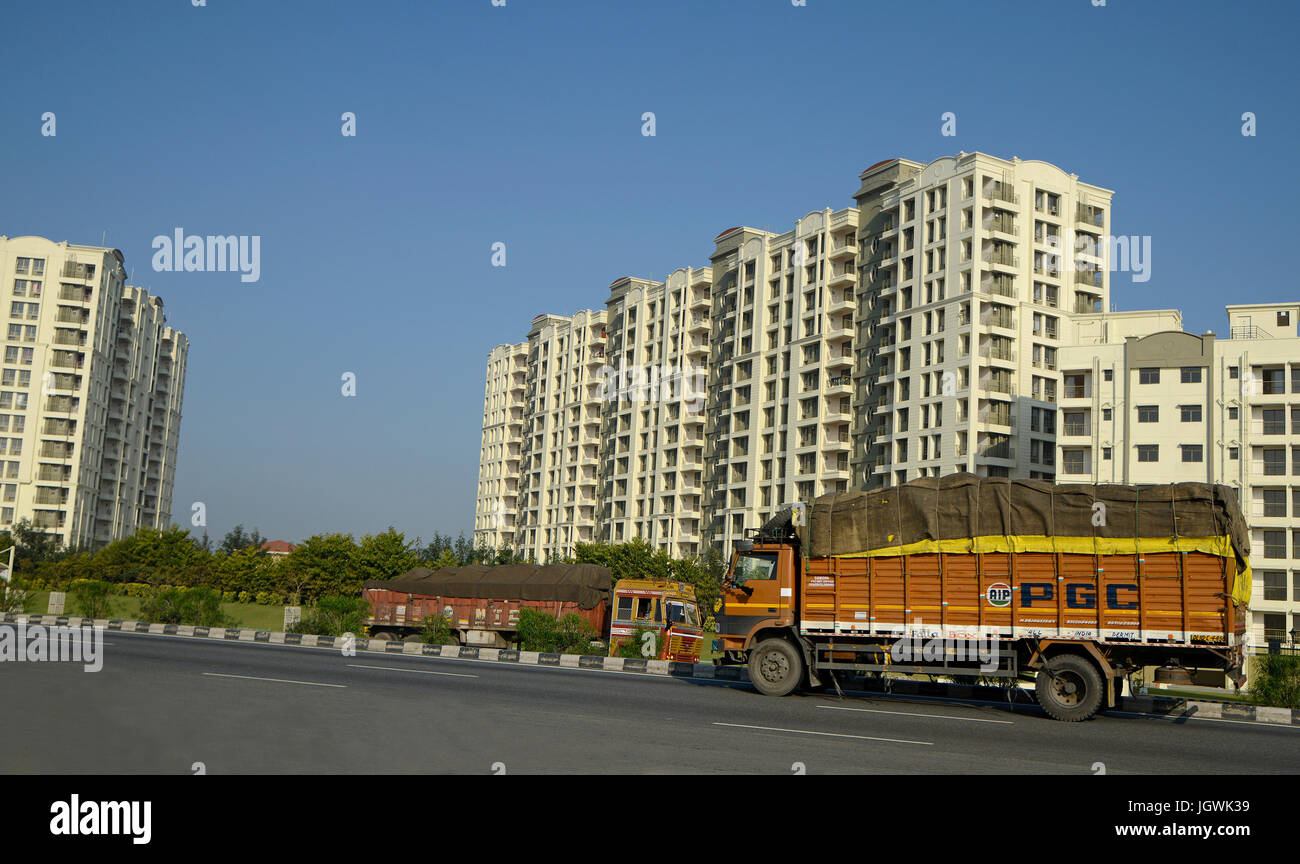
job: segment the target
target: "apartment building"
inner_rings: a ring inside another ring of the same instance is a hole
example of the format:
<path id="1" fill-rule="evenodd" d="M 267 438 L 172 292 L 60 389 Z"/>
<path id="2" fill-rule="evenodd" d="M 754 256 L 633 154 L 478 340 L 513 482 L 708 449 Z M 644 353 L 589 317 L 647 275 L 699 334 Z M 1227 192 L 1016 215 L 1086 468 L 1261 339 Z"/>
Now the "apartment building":
<path id="1" fill-rule="evenodd" d="M 540 561 L 570 553 L 574 543 L 596 540 L 595 517 L 598 461 L 602 412 L 600 367 L 605 365 L 606 310 L 585 310 L 568 317 L 545 314 L 534 317 L 527 339 L 522 416 L 517 439 L 509 434 L 504 437 L 508 464 L 512 444 L 518 441 L 518 484 L 514 514 L 514 546 Z"/>
<path id="2" fill-rule="evenodd" d="M 1251 629 L 1256 642 L 1296 640 L 1292 631 L 1300 631 L 1300 332 L 1297 328 L 1300 302 L 1227 306 L 1229 339 L 1182 332 L 1180 317 L 1171 310 L 1093 316 L 1079 321 L 1077 343 L 1061 350 L 1063 381 L 1060 436 L 1057 442 L 1061 482 L 1165 483 L 1183 481 L 1222 483 L 1236 488 L 1251 532 L 1254 580 L 1251 603 Z"/>
<path id="3" fill-rule="evenodd" d="M 519 472 L 525 417 L 525 393 L 528 383 L 528 346 L 526 342 L 498 345 L 488 354 L 474 532 L 475 543 L 493 548 L 515 545 L 516 508 L 520 482 Z"/>
<path id="4" fill-rule="evenodd" d="M 1053 422 L 1061 381 L 1058 353 L 1071 318 L 1109 309 L 1108 244 L 1111 191 L 1085 182 L 1049 163 L 962 153 L 925 164 L 895 158 L 874 164 L 860 175 L 858 281 L 853 462 L 856 476 L 866 488 L 894 485 L 919 477 L 967 471 L 981 475 L 1051 479 L 1055 475 Z"/>
<path id="5" fill-rule="evenodd" d="M 740 226 L 716 236 L 712 264 L 713 275 L 709 388 L 705 422 L 703 542 L 720 551 L 790 503 L 850 489 L 853 346 L 857 302 L 858 212 L 855 208 L 810 212 L 783 235 Z"/>
<path id="6" fill-rule="evenodd" d="M 25 518 L 69 547 L 98 547 L 146 527 L 169 526 L 188 344 L 185 335 L 167 326 L 161 299 L 125 283 L 124 262 L 120 251 L 32 237 L 0 238 L 0 283 L 10 296 L 3 368 L 0 372 L 0 530 Z"/>
<path id="7" fill-rule="evenodd" d="M 706 415 L 704 411 L 708 370 L 712 273 L 711 267 L 676 269 L 662 282 L 625 276 L 611 284 L 607 305 L 609 361 L 599 371 L 605 381 L 601 394 L 602 417 L 599 468 L 598 538 L 616 543 L 638 536 L 679 557 L 700 553 Z"/>

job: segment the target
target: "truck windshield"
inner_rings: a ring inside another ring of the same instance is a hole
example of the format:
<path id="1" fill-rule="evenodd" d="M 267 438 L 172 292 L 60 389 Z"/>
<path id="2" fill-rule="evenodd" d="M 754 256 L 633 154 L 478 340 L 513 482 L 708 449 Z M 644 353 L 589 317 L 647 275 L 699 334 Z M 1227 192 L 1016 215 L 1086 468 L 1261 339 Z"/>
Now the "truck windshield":
<path id="1" fill-rule="evenodd" d="M 737 557 L 733 579 L 736 585 L 742 585 L 750 581 L 756 581 L 771 580 L 775 578 L 776 572 L 777 555 L 773 553 L 752 553 Z"/>
<path id="2" fill-rule="evenodd" d="M 696 605 L 669 600 L 666 605 L 669 623 L 682 623 L 692 626 L 698 626 L 698 614 Z"/>

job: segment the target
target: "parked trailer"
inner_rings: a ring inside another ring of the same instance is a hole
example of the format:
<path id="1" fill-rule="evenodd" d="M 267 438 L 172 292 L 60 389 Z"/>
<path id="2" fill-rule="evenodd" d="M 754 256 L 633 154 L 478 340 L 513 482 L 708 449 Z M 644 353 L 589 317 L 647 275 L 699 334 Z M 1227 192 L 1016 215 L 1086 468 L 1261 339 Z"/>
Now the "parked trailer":
<path id="1" fill-rule="evenodd" d="M 1160 486 L 1071 485 L 959 475 L 923 479 L 883 490 L 827 496 L 782 512 L 737 545 L 716 612 L 722 662 L 747 664 L 754 687 L 767 695 L 785 695 L 802 686 L 837 685 L 835 675 L 895 673 L 1016 679 L 1033 675 L 1038 701 L 1050 717 L 1078 722 L 1117 702 L 1124 677 L 1143 667 L 1158 666 L 1157 680 L 1187 680 L 1193 671 L 1215 670 L 1240 685 L 1250 583 L 1247 532 L 1232 488 L 1189 483 Z"/>
<path id="2" fill-rule="evenodd" d="M 654 580 L 624 579 L 613 585 L 609 569 L 591 564 L 573 565 L 522 565 L 447 567 L 435 571 L 420 567 L 394 579 L 366 582 L 362 591 L 373 612 L 366 625 L 370 638 L 419 641 L 426 619 L 442 615 L 461 644 L 507 648 L 515 642 L 521 610 L 532 609 L 560 619 L 572 613 L 584 618 L 610 647 L 611 655 L 625 639 L 654 634 L 643 642 L 648 658 L 693 662 L 700 657 L 703 635 L 693 587 L 683 583 Z"/>

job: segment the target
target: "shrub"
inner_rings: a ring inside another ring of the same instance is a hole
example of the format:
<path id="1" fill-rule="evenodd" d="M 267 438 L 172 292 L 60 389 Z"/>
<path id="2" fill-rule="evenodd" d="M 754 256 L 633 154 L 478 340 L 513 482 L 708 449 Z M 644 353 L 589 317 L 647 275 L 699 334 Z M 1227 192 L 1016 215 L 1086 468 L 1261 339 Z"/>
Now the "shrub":
<path id="1" fill-rule="evenodd" d="M 212 589 L 204 587 L 185 588 L 163 587 L 141 601 L 141 616 L 154 623 L 189 624 L 207 627 L 219 627 L 230 626 L 233 622 L 221 609 L 221 595 Z"/>
<path id="2" fill-rule="evenodd" d="M 73 603 L 73 608 L 80 617 L 94 619 L 105 619 L 110 617 L 110 597 L 111 585 L 107 582 L 92 580 L 75 580 L 70 592 Z"/>
<path id="3" fill-rule="evenodd" d="M 458 644 L 458 639 L 452 634 L 449 622 L 445 616 L 438 614 L 424 618 L 424 625 L 421 635 L 421 640 L 427 644 L 445 645 Z"/>
<path id="4" fill-rule="evenodd" d="M 1267 705 L 1295 709 L 1300 708 L 1300 655 L 1266 654 L 1253 657 L 1253 674 L 1250 684 L 1251 692 L 1255 701 Z"/>
<path id="5" fill-rule="evenodd" d="M 24 611 L 25 605 L 30 600 L 30 592 L 20 584 L 11 580 L 7 582 L 0 582 L 0 614 L 9 613 L 19 613 Z"/>
<path id="6" fill-rule="evenodd" d="M 603 653 L 602 649 L 595 648 L 592 644 L 598 637 L 594 627 L 583 617 L 575 613 L 570 613 L 557 621 L 552 615 L 531 609 L 523 609 L 520 613 L 517 629 L 517 638 L 523 650 L 551 653 Z"/>
<path id="7" fill-rule="evenodd" d="M 320 597 L 315 605 L 305 610 L 302 620 L 291 628 L 291 632 L 328 636 L 340 636 L 346 633 L 361 633 L 366 621 L 370 614 L 370 608 L 367 601 L 360 597 L 329 595 Z"/>

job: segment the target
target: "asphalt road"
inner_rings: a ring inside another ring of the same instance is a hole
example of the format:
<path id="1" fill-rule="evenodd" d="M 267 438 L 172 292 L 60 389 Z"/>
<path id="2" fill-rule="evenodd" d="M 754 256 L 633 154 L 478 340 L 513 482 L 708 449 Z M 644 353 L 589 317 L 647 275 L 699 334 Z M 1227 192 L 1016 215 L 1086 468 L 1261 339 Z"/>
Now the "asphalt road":
<path id="1" fill-rule="evenodd" d="M 1059 724 L 1032 708 L 897 696 L 804 694 L 780 699 L 761 697 L 746 685 L 484 662 L 360 653 L 350 658 L 329 650 L 107 633 L 103 669 L 92 674 L 71 663 L 0 663 L 0 701 L 5 707 L 0 747 L 0 771 L 7 773 L 192 773 L 199 762 L 207 773 L 796 773 L 801 765 L 808 773 L 1095 773 L 1102 762 L 1106 773 L 1300 773 L 1300 728 L 1238 722 L 1102 716 L 1082 724 Z"/>

